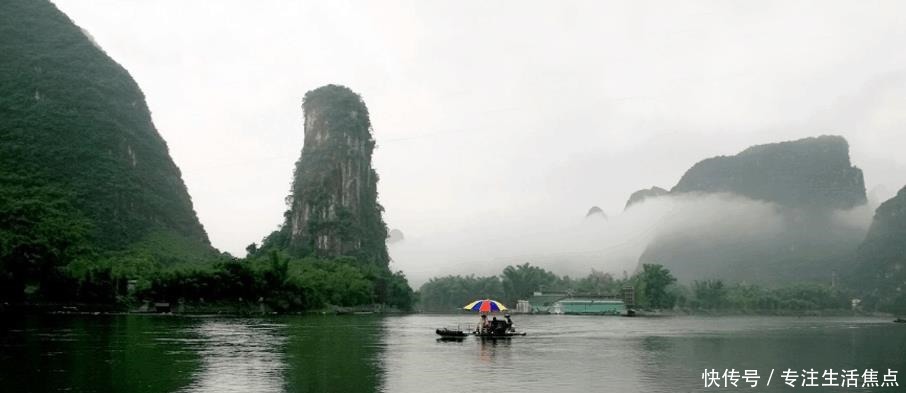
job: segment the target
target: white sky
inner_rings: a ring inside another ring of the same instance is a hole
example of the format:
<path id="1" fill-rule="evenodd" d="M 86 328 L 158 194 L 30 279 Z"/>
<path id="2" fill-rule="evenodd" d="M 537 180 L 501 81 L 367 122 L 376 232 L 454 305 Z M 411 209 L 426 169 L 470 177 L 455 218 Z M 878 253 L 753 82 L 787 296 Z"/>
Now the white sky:
<path id="1" fill-rule="evenodd" d="M 402 229 L 410 243 L 423 244 L 418 261 L 394 255 L 396 268 L 446 273 L 432 267 L 461 257 L 439 256 L 430 248 L 452 234 L 472 233 L 479 240 L 502 230 L 539 232 L 539 226 L 574 223 L 594 204 L 611 216 L 619 215 L 630 192 L 655 185 L 670 188 L 693 163 L 710 156 L 734 154 L 750 145 L 832 133 L 849 139 L 854 163 L 864 170 L 868 189 L 887 198 L 906 183 L 906 7 L 906 2 L 759 1 L 619 2 L 446 1 L 372 2 L 360 1 L 54 0 L 77 24 L 86 29 L 109 54 L 128 69 L 144 91 L 158 131 L 163 135 L 188 187 L 200 219 L 215 246 L 236 255 L 281 224 L 293 168 L 303 141 L 301 98 L 306 91 L 328 83 L 345 84 L 362 95 L 371 112 L 377 147 L 373 162 L 381 178 L 378 189 L 389 227 Z M 519 250 L 500 251 L 491 256 L 475 250 L 462 259 L 497 259 L 523 255 Z M 466 238 L 456 248 L 471 248 Z"/>

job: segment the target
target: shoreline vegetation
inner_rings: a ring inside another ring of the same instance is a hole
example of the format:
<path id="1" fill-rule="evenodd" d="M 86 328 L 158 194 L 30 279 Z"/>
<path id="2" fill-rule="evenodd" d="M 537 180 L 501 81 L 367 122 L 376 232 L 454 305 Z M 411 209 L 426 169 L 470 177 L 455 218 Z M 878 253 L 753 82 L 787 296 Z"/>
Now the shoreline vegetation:
<path id="1" fill-rule="evenodd" d="M 167 311 L 233 313 L 285 313 L 314 311 L 353 312 L 394 312 L 412 310 L 414 294 L 402 272 L 392 272 L 384 266 L 361 262 L 351 257 L 325 258 L 305 257 L 296 259 L 276 250 L 266 254 L 240 259 L 224 255 L 203 263 L 165 267 L 149 259 L 75 261 L 67 265 L 50 269 L 53 273 L 41 275 L 39 281 L 19 284 L 26 289 L 17 300 L 9 296 L 0 304 L 0 310 L 65 311 L 75 307 L 92 312 L 152 312 L 158 308 Z M 56 309 L 46 310 L 54 305 Z"/>
<path id="2" fill-rule="evenodd" d="M 238 316 L 308 314 L 399 314 L 404 313 L 463 314 L 459 307 L 477 298 L 499 298 L 514 309 L 517 300 L 528 299 L 536 291 L 615 296 L 625 287 L 635 289 L 637 316 L 646 317 L 693 315 L 698 316 L 865 316 L 888 317 L 896 314 L 865 306 L 856 297 L 855 290 L 812 283 L 800 283 L 772 288 L 742 283 L 726 284 L 720 280 L 694 281 L 688 284 L 678 283 L 669 270 L 660 265 L 646 264 L 635 274 L 615 279 L 611 274 L 594 270 L 587 276 L 578 278 L 562 276 L 528 263 L 504 268 L 499 276 L 448 276 L 432 278 L 415 291 L 410 288 L 404 274 L 348 257 L 321 259 L 312 257 L 294 258 L 276 251 L 243 259 L 221 256 L 221 260 L 198 265 L 163 268 L 148 266 L 123 270 L 123 264 L 88 263 L 80 261 L 53 275 L 57 281 L 43 284 L 55 289 L 52 293 L 34 292 L 31 299 L 0 304 L 0 312 L 98 315 L 127 314 L 232 315 Z"/>
<path id="3" fill-rule="evenodd" d="M 506 267 L 499 276 L 448 276 L 432 278 L 419 289 L 419 310 L 426 312 L 449 312 L 475 296 L 499 299 L 512 306 L 518 300 L 528 299 L 536 291 L 618 297 L 624 287 L 632 287 L 636 295 L 635 310 L 648 315 L 892 315 L 859 297 L 856 290 L 835 286 L 806 282 L 778 286 L 773 288 L 743 283 L 728 284 L 721 280 L 703 280 L 680 284 L 669 270 L 658 264 L 644 264 L 637 273 L 615 279 L 611 274 L 594 270 L 586 277 L 574 278 L 564 276 L 527 264 Z"/>

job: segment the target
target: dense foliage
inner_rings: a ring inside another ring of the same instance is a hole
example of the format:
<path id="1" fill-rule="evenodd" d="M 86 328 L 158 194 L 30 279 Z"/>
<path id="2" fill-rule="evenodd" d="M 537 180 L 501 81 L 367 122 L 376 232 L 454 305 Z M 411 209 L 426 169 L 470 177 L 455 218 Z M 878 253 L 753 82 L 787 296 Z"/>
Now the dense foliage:
<path id="1" fill-rule="evenodd" d="M 271 309 L 277 311 L 296 311 L 325 308 L 331 306 L 348 307 L 378 305 L 387 306 L 402 310 L 408 310 L 414 302 L 414 295 L 402 272 L 391 273 L 368 263 L 362 264 L 351 258 L 329 260 L 310 258 L 296 259 L 274 252 L 270 256 L 248 260 L 231 260 L 220 262 L 208 267 L 171 270 L 152 275 L 146 285 L 142 285 L 135 296 L 140 299 L 154 299 L 175 302 L 186 302 L 193 305 L 226 303 L 231 304 L 265 304 Z"/>
<path id="2" fill-rule="evenodd" d="M 513 305 L 518 299 L 526 299 L 532 295 L 534 291 L 538 291 L 551 290 L 557 284 L 559 279 L 555 274 L 537 266 L 531 266 L 528 262 L 521 265 L 505 267 L 500 275 L 506 301 Z"/>
<path id="3" fill-rule="evenodd" d="M 636 287 L 636 294 L 638 303 L 648 308 L 659 309 L 668 309 L 673 307 L 676 299 L 673 293 L 668 292 L 668 288 L 676 282 L 676 278 L 672 275 L 670 271 L 661 265 L 651 264 L 643 264 L 641 272 L 635 277 Z"/>
<path id="4" fill-rule="evenodd" d="M 496 276 L 478 277 L 471 275 L 469 276 L 449 276 L 434 278 L 423 284 L 419 290 L 419 306 L 422 310 L 434 312 L 452 312 L 475 300 L 487 298 L 494 299 L 503 299 L 505 295 L 500 279 Z"/>
<path id="5" fill-rule="evenodd" d="M 0 107 L 0 176 L 3 186 L 46 186 L 65 191 L 68 201 L 94 224 L 89 236 L 92 242 L 106 249 L 123 247 L 140 240 L 150 231 L 167 230 L 207 245 L 208 239 L 196 216 L 179 171 L 169 155 L 167 146 L 154 127 L 142 92 L 126 70 L 110 58 L 77 26 L 47 0 L 10 0 L 0 3 Z"/>
<path id="6" fill-rule="evenodd" d="M 66 282 L 66 267 L 77 260 L 105 258 L 112 253 L 119 254 L 133 252 L 163 236 L 179 246 L 157 249 L 158 263 L 191 261 L 184 254 L 165 255 L 163 251 L 175 248 L 191 249 L 188 254 L 209 257 L 215 255 L 198 220 L 178 169 L 170 158 L 166 144 L 154 128 L 143 94 L 126 70 L 107 56 L 87 35 L 47 0 L 11 0 L 0 2 L 0 171 L 0 278 L 3 299 L 21 300 L 26 294 L 47 297 L 67 294 L 66 288 L 52 288 L 51 283 Z"/>
<path id="7" fill-rule="evenodd" d="M 760 286 L 743 284 L 727 285 L 720 280 L 695 281 L 691 287 L 681 287 L 677 299 L 677 307 L 690 310 L 771 313 L 782 313 L 833 310 L 841 311 L 852 309 L 851 299 L 853 294 L 847 291 L 822 285 L 812 284 L 798 284 L 772 289 L 768 289 Z"/>
<path id="8" fill-rule="evenodd" d="M 470 302 L 478 299 L 489 298 L 502 301 L 508 305 L 515 305 L 518 300 L 530 298 L 535 291 L 550 292 L 568 292 L 588 294 L 607 295 L 618 293 L 624 285 L 634 285 L 628 279 L 616 280 L 609 274 L 593 270 L 588 276 L 576 280 L 567 276 L 559 276 L 542 268 L 526 263 L 520 265 L 505 267 L 499 276 L 477 277 L 473 275 L 467 276 L 449 276 L 433 278 L 419 288 L 419 306 L 422 310 L 434 312 L 455 311 Z"/>
<path id="9" fill-rule="evenodd" d="M 500 276 L 477 277 L 473 276 L 449 276 L 431 279 L 419 289 L 419 308 L 425 311 L 438 312 L 454 312 L 475 299 L 488 298 L 504 300 L 506 305 L 515 305 L 515 300 L 530 299 L 534 290 L 546 293 L 569 293 L 580 295 L 620 296 L 623 288 L 628 287 L 634 288 L 636 295 L 636 307 L 645 310 L 673 310 L 692 312 L 795 313 L 819 311 L 842 311 L 851 309 L 852 292 L 815 284 L 798 284 L 769 289 L 755 285 L 741 284 L 727 285 L 721 280 L 694 281 L 690 286 L 678 284 L 670 271 L 662 266 L 646 264 L 637 274 L 618 280 L 609 274 L 593 270 L 589 275 L 576 279 L 566 276 L 560 277 L 541 268 L 527 264 L 506 267 Z"/>

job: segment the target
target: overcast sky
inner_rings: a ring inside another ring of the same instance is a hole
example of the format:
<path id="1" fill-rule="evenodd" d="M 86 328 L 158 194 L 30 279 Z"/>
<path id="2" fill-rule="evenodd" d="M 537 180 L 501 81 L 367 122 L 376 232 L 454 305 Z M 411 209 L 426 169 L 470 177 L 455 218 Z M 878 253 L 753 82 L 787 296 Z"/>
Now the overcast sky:
<path id="1" fill-rule="evenodd" d="M 144 91 L 156 126 L 183 174 L 200 219 L 215 246 L 236 255 L 281 224 L 293 168 L 303 142 L 301 99 L 305 92 L 328 83 L 344 84 L 362 95 L 370 110 L 377 144 L 373 162 L 380 176 L 379 191 L 388 227 L 402 229 L 410 243 L 423 245 L 420 260 L 403 260 L 391 250 L 397 268 L 433 267 L 431 245 L 468 232 L 484 238 L 503 230 L 541 232 L 540 224 L 578 222 L 594 204 L 611 216 L 619 215 L 630 192 L 655 185 L 671 188 L 692 164 L 710 156 L 735 154 L 750 145 L 835 133 L 849 139 L 853 163 L 864 170 L 868 190 L 887 198 L 906 183 L 906 2 L 756 1 L 623 2 L 439 1 L 386 2 L 362 1 L 54 0 L 77 24 L 86 29 L 113 58 L 127 68 Z M 478 249 L 466 258 L 507 258 L 505 250 L 484 257 Z"/>

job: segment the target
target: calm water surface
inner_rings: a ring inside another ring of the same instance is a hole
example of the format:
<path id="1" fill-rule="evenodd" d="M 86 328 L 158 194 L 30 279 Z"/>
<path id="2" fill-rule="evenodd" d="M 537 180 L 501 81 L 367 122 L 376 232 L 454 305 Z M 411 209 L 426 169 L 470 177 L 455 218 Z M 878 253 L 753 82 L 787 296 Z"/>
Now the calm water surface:
<path id="1" fill-rule="evenodd" d="M 483 341 L 471 337 L 459 342 L 437 341 L 432 329 L 477 320 L 472 315 L 352 316 L 292 316 L 265 318 L 131 316 L 34 316 L 0 321 L 0 392 L 412 392 L 458 392 L 479 390 L 501 392 L 663 392 L 733 391 L 906 392 L 906 375 L 901 375 L 899 388 L 847 389 L 788 387 L 779 379 L 781 369 L 872 369 L 906 371 L 906 325 L 894 324 L 888 320 L 856 318 L 737 317 L 684 317 L 638 318 L 562 316 L 516 316 L 516 326 L 530 335 L 509 340 Z M 757 369 L 763 378 L 758 388 L 704 389 L 703 369 Z M 763 386 L 771 369 L 776 370 L 770 386 Z"/>

